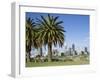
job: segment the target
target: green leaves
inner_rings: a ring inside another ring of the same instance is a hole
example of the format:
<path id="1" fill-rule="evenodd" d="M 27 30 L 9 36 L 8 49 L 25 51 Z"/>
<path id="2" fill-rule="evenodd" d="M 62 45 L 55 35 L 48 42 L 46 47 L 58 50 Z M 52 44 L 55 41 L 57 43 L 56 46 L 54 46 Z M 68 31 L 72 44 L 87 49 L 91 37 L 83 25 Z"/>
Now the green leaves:
<path id="1" fill-rule="evenodd" d="M 42 46 L 46 47 L 44 46 L 48 45 L 48 52 L 49 50 L 48 55 L 48 60 L 52 61 L 51 60 L 52 56 L 52 45 L 56 46 L 59 45 L 59 47 L 62 47 L 64 43 L 64 32 L 65 32 L 64 28 L 61 24 L 64 22 L 62 21 L 57 20 L 59 19 L 59 16 L 51 16 L 49 13 L 48 15 L 44 17 L 44 16 L 41 15 L 39 20 L 39 18 L 36 18 L 36 22 L 34 22 L 34 20 L 30 18 L 29 17 L 26 21 L 26 52 L 30 52 L 31 50 L 32 45 L 34 48 L 42 48 Z"/>
<path id="2" fill-rule="evenodd" d="M 31 49 L 31 47 L 33 44 L 35 48 L 37 47 L 36 42 L 35 40 L 36 36 L 37 29 L 35 28 L 36 24 L 33 19 L 29 18 L 26 20 L 26 47 L 29 48 L 30 48 L 30 49 L 27 49 L 27 52 L 30 52 Z"/>
<path id="3" fill-rule="evenodd" d="M 37 22 L 34 22 L 33 19 L 29 18 L 26 20 L 26 38 L 29 44 L 31 41 L 34 45 L 35 48 L 36 42 L 35 44 L 35 40 L 39 40 L 37 41 L 43 45 L 44 44 L 48 44 L 50 42 L 56 46 L 58 42 L 59 45 L 60 43 L 63 44 L 64 38 L 64 33 L 65 31 L 63 26 L 62 28 L 61 24 L 64 22 L 62 21 L 58 21 L 59 17 L 60 16 L 55 17 L 50 15 L 49 13 L 46 17 L 42 16 L 41 15 L 41 19 L 36 18 Z"/>
<path id="4" fill-rule="evenodd" d="M 47 44 L 50 43 L 55 45 L 56 47 L 57 43 L 61 46 L 62 43 L 63 45 L 64 41 L 64 33 L 65 31 L 63 26 L 62 28 L 61 24 L 64 22 L 62 21 L 58 21 L 59 17 L 60 16 L 54 17 L 55 16 L 50 16 L 50 14 L 49 14 L 45 17 L 41 16 L 41 19 L 37 19 L 38 21 L 38 25 L 39 23 L 38 27 L 39 25 L 41 29 L 40 34 L 39 38 L 40 37 L 39 39 L 42 39 L 43 44 Z"/>

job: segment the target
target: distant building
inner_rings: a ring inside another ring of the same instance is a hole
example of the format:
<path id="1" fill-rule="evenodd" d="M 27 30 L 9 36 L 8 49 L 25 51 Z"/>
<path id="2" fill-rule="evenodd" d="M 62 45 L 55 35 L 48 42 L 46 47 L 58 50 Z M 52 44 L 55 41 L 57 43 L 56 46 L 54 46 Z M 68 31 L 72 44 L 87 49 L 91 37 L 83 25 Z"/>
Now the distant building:
<path id="1" fill-rule="evenodd" d="M 72 52 L 70 47 L 69 50 L 69 55 L 72 55 Z"/>
<path id="2" fill-rule="evenodd" d="M 88 52 L 87 47 L 85 47 L 84 50 L 86 52 Z"/>
<path id="3" fill-rule="evenodd" d="M 89 54 L 89 52 L 86 46 L 84 49 L 84 53 L 87 54 Z"/>
<path id="4" fill-rule="evenodd" d="M 72 52 L 71 52 L 73 56 L 78 54 L 76 50 L 75 49 L 75 44 L 72 44 Z"/>
<path id="5" fill-rule="evenodd" d="M 72 44 L 72 50 L 75 51 L 75 46 L 76 45 Z"/>

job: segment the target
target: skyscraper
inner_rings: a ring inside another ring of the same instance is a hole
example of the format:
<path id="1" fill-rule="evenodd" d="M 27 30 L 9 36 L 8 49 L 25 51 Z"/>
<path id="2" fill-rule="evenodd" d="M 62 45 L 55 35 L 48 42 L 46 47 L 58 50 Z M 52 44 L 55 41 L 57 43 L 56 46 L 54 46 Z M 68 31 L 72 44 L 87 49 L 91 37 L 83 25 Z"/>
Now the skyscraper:
<path id="1" fill-rule="evenodd" d="M 69 48 L 69 55 L 72 55 L 71 50 L 71 48 Z"/>
<path id="2" fill-rule="evenodd" d="M 87 47 L 85 47 L 84 50 L 86 52 L 88 52 Z"/>
<path id="3" fill-rule="evenodd" d="M 75 51 L 75 46 L 76 45 L 72 44 L 72 50 Z"/>

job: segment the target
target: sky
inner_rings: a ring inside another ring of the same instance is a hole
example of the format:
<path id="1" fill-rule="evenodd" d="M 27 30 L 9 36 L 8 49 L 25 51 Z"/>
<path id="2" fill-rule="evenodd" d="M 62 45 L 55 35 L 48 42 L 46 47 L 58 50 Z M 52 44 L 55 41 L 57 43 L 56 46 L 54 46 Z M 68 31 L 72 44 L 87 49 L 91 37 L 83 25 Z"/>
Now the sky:
<path id="1" fill-rule="evenodd" d="M 50 15 L 54 16 L 56 16 L 54 17 L 59 16 L 59 19 L 57 20 L 63 21 L 62 26 L 63 26 L 65 31 L 67 31 L 63 34 L 65 35 L 65 39 L 64 46 L 67 46 L 67 48 L 71 47 L 73 43 L 74 45 L 75 43 L 75 47 L 77 51 L 81 51 L 84 50 L 84 47 L 87 47 L 89 51 L 89 31 L 90 33 L 89 28 L 89 19 L 90 21 L 89 17 L 90 19 L 89 15 L 85 15 L 73 14 L 57 14 L 59 13 L 55 14 L 50 13 Z M 45 16 L 49 15 L 47 14 L 49 13 L 38 13 L 30 12 L 26 12 L 26 19 L 30 17 L 32 20 L 33 18 L 35 22 L 36 18 L 40 18 L 41 20 L 40 15 Z M 60 51 L 64 49 L 60 48 L 59 48 Z"/>

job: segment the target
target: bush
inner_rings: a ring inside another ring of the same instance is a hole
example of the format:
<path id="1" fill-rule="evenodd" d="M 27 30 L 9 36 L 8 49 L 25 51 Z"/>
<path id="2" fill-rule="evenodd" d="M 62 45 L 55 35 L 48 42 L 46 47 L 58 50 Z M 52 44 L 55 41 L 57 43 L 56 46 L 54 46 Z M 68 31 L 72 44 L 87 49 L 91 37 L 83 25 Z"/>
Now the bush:
<path id="1" fill-rule="evenodd" d="M 66 55 L 63 53 L 61 53 L 62 58 L 64 56 Z"/>

